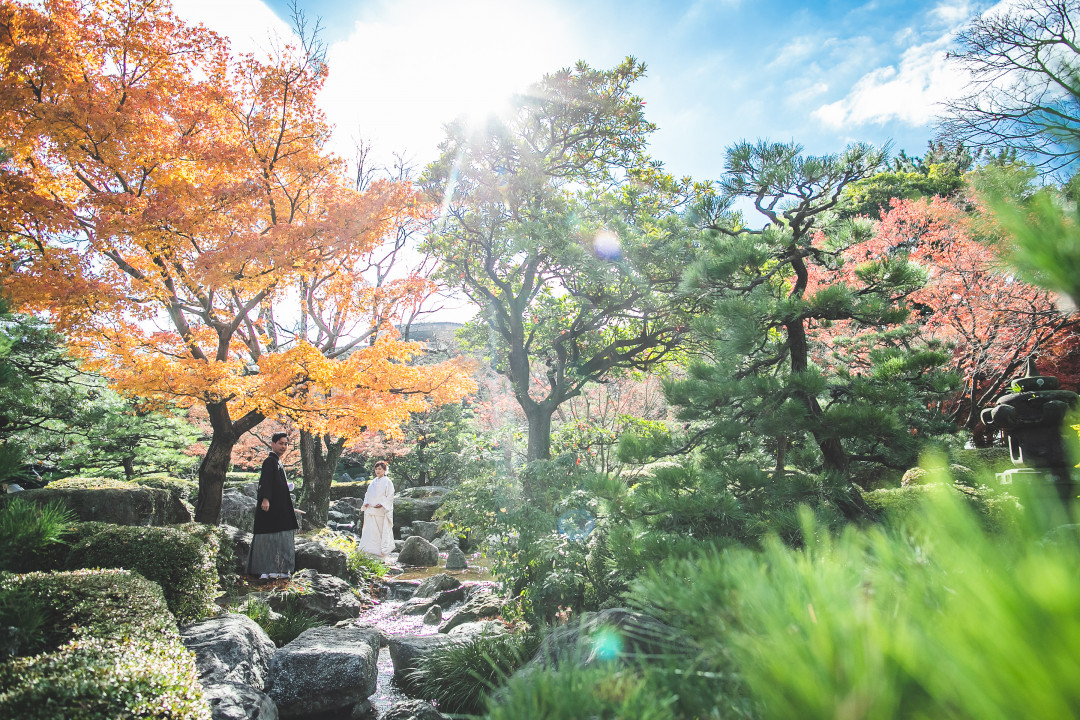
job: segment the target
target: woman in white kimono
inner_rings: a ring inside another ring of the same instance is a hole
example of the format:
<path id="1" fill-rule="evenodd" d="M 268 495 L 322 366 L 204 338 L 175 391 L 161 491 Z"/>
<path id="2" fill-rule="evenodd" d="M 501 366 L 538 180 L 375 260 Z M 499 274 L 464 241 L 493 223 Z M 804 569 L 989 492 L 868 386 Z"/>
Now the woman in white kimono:
<path id="1" fill-rule="evenodd" d="M 384 560 L 394 548 L 393 525 L 393 511 L 394 489 L 393 483 L 386 474 L 388 467 L 386 462 L 380 460 L 374 464 L 375 479 L 369 484 L 362 508 L 364 516 L 360 545 L 360 550 Z"/>

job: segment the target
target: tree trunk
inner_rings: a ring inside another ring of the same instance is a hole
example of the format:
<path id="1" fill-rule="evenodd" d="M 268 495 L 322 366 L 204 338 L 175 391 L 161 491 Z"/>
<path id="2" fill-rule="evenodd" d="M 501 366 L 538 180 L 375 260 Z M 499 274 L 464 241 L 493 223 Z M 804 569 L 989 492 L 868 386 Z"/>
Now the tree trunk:
<path id="1" fill-rule="evenodd" d="M 129 455 L 122 458 L 122 462 L 125 478 L 128 482 L 133 481 L 135 473 L 134 472 L 134 456 Z"/>
<path id="2" fill-rule="evenodd" d="M 553 413 L 553 408 L 549 408 L 546 403 L 538 403 L 524 410 L 528 423 L 527 461 L 551 459 L 551 421 Z"/>
<path id="3" fill-rule="evenodd" d="M 300 436 L 300 445 L 302 472 L 304 480 L 299 503 L 301 508 L 306 514 L 303 519 L 305 528 L 313 529 L 324 527 L 327 523 L 330 500 L 330 487 L 344 448 L 344 439 L 332 440 L 329 435 L 321 436 L 301 429 Z"/>
<path id="4" fill-rule="evenodd" d="M 240 436 L 264 420 L 266 416 L 254 411 L 248 413 L 237 421 L 233 423 L 226 403 L 208 403 L 206 407 L 213 432 L 210 445 L 199 468 L 199 490 L 196 506 L 195 521 L 212 525 L 219 525 L 223 488 L 231 460 L 231 453 Z"/>
<path id="5" fill-rule="evenodd" d="M 199 468 L 199 489 L 194 521 L 213 525 L 219 524 L 224 482 L 231 462 L 231 454 L 238 438 L 230 434 L 214 432 L 210 445 Z"/>

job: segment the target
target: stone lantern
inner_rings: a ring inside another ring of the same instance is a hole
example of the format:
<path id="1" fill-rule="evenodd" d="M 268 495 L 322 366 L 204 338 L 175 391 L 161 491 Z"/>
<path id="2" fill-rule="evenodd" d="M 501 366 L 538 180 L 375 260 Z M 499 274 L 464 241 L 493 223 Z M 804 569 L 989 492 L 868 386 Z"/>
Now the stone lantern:
<path id="1" fill-rule="evenodd" d="M 1079 396 L 1074 392 L 1060 389 L 1057 377 L 1039 376 L 1033 357 L 1028 359 L 1025 376 L 1014 379 L 1010 393 L 1000 396 L 994 407 L 983 409 L 980 418 L 991 430 L 1003 430 L 1007 435 L 1012 463 L 1021 466 L 997 475 L 1001 483 L 1011 483 L 1021 479 L 1053 483 L 1062 499 L 1067 501 L 1076 495 L 1077 483 L 1073 462 L 1067 457 L 1063 441 L 1063 421 L 1068 411 L 1076 406 Z"/>

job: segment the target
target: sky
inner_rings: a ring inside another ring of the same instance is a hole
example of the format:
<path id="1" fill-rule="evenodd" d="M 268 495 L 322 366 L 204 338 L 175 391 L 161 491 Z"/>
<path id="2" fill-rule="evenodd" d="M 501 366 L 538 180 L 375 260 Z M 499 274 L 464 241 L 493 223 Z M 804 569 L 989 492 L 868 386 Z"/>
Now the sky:
<path id="1" fill-rule="evenodd" d="M 676 175 L 715 180 L 723 173 L 725 149 L 739 140 L 796 141 L 812 154 L 839 152 L 850 142 L 864 141 L 921 156 L 933 134 L 940 101 L 963 90 L 966 77 L 946 56 L 958 29 L 995 3 L 970 0 L 896 0 L 793 2 L 775 0 L 364 0 L 296 0 L 310 23 L 321 21 L 330 74 L 320 101 L 335 129 L 334 150 L 349 157 L 356 139 L 370 141 L 380 160 L 401 153 L 419 168 L 436 157 L 443 124 L 460 115 L 480 115 L 499 108 L 511 95 L 548 73 L 582 60 L 595 67 L 608 69 L 630 54 L 647 65 L 648 75 L 635 89 L 646 100 L 646 118 L 660 126 L 650 143 L 650 153 Z M 173 0 L 177 13 L 229 37 L 238 51 L 266 51 L 273 37 L 290 33 L 290 0 Z"/>

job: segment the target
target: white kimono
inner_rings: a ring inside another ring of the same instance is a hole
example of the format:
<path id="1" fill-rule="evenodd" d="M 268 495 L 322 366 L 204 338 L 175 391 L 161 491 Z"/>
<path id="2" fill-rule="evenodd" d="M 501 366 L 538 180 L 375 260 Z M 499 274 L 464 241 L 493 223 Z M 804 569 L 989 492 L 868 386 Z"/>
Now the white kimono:
<path id="1" fill-rule="evenodd" d="M 364 518 L 359 550 L 383 559 L 395 548 L 393 533 L 393 510 L 394 486 L 389 476 L 373 479 L 368 488 L 364 498 L 364 504 L 368 506 L 364 511 Z M 380 503 L 382 508 L 372 507 Z"/>

